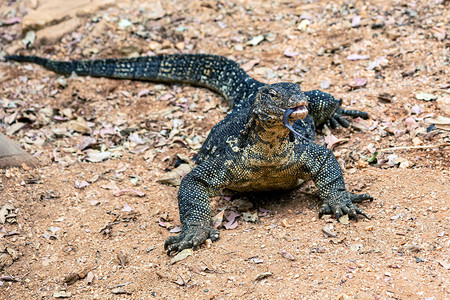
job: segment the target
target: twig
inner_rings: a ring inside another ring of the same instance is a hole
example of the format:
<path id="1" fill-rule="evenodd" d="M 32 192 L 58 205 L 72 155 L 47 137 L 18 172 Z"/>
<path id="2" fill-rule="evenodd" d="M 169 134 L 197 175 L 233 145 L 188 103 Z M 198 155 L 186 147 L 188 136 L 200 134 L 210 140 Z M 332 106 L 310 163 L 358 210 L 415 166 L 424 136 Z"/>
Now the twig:
<path id="1" fill-rule="evenodd" d="M 418 149 L 435 148 L 450 146 L 450 142 L 449 144 L 430 145 L 418 146 L 400 147 L 387 148 L 378 150 L 378 151 L 383 152 L 385 152 L 397 150 L 401 150 Z"/>

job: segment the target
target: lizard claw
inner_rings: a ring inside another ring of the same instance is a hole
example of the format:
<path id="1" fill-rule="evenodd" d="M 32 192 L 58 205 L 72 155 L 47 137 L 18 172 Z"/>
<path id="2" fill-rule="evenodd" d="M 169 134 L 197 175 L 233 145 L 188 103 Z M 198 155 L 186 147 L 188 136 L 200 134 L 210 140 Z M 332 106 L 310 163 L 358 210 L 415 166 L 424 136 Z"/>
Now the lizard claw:
<path id="1" fill-rule="evenodd" d="M 167 239 L 164 244 L 164 249 L 167 250 L 167 254 L 176 253 L 181 251 L 185 249 L 193 248 L 194 249 L 203 244 L 209 237 L 214 243 L 219 237 L 219 231 L 210 227 L 206 227 L 198 225 L 192 225 L 185 230 L 184 230 L 177 236 L 172 236 Z"/>
<path id="2" fill-rule="evenodd" d="M 350 126 L 350 122 L 344 118 L 342 117 L 345 116 L 350 116 L 355 118 L 358 117 L 365 119 L 368 119 L 369 117 L 368 113 L 366 112 L 361 111 L 357 110 L 349 110 L 341 108 L 338 108 L 338 109 L 333 115 L 327 122 L 327 124 L 330 128 L 334 129 L 339 127 L 340 126 L 346 128 Z M 342 101 L 340 98 L 340 103 L 341 105 Z"/>
<path id="3" fill-rule="evenodd" d="M 358 215 L 361 215 L 368 219 L 370 219 L 364 212 L 361 208 L 357 207 L 354 203 L 360 203 L 364 201 L 364 200 L 368 200 L 373 201 L 373 197 L 367 194 L 359 194 L 361 195 L 346 192 L 348 197 L 344 197 L 337 201 L 326 201 L 322 206 L 319 212 L 319 219 L 324 215 L 331 214 L 335 216 L 337 220 L 344 215 L 348 215 L 350 219 L 358 220 Z"/>

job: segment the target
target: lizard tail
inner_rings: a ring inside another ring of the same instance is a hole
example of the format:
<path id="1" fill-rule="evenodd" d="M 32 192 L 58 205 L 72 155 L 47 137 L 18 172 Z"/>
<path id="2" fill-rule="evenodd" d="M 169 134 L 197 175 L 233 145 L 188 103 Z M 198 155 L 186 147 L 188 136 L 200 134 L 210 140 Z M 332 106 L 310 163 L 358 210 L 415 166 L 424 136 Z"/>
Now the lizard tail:
<path id="1" fill-rule="evenodd" d="M 194 85 L 206 87 L 221 94 L 232 104 L 237 104 L 245 91 L 250 87 L 254 89 L 262 84 L 250 77 L 246 73 L 237 63 L 222 56 L 202 54 L 175 54 L 173 55 L 160 55 L 145 57 L 75 61 L 56 61 L 34 56 L 25 56 L 17 55 L 5 56 L 6 60 L 35 63 L 57 73 L 69 75 L 75 73 L 80 76 L 86 76 L 101 77 L 121 79 L 144 80 L 159 82 L 178 83 L 186 83 Z"/>

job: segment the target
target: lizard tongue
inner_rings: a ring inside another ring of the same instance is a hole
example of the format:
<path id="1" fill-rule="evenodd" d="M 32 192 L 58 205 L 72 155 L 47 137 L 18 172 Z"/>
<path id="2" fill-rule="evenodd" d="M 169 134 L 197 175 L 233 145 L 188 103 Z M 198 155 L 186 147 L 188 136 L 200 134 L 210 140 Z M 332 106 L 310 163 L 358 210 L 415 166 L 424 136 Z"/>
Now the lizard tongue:
<path id="1" fill-rule="evenodd" d="M 296 108 L 290 108 L 286 109 L 282 119 L 282 121 L 285 127 L 286 127 L 295 135 L 307 141 L 313 142 L 311 140 L 305 137 L 296 131 L 289 122 L 288 118 L 295 110 L 296 112 Z"/>

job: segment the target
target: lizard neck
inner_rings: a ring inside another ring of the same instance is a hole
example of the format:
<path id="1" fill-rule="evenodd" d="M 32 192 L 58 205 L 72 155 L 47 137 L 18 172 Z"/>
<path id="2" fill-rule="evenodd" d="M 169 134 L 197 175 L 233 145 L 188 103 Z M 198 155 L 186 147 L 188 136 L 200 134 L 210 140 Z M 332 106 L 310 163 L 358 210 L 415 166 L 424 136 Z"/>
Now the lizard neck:
<path id="1" fill-rule="evenodd" d="M 281 120 L 276 119 L 266 120 L 262 120 L 256 116 L 252 119 L 250 127 L 248 133 L 248 144 L 260 152 L 272 157 L 284 153 L 288 150 L 290 146 L 289 129 L 284 126 Z"/>

